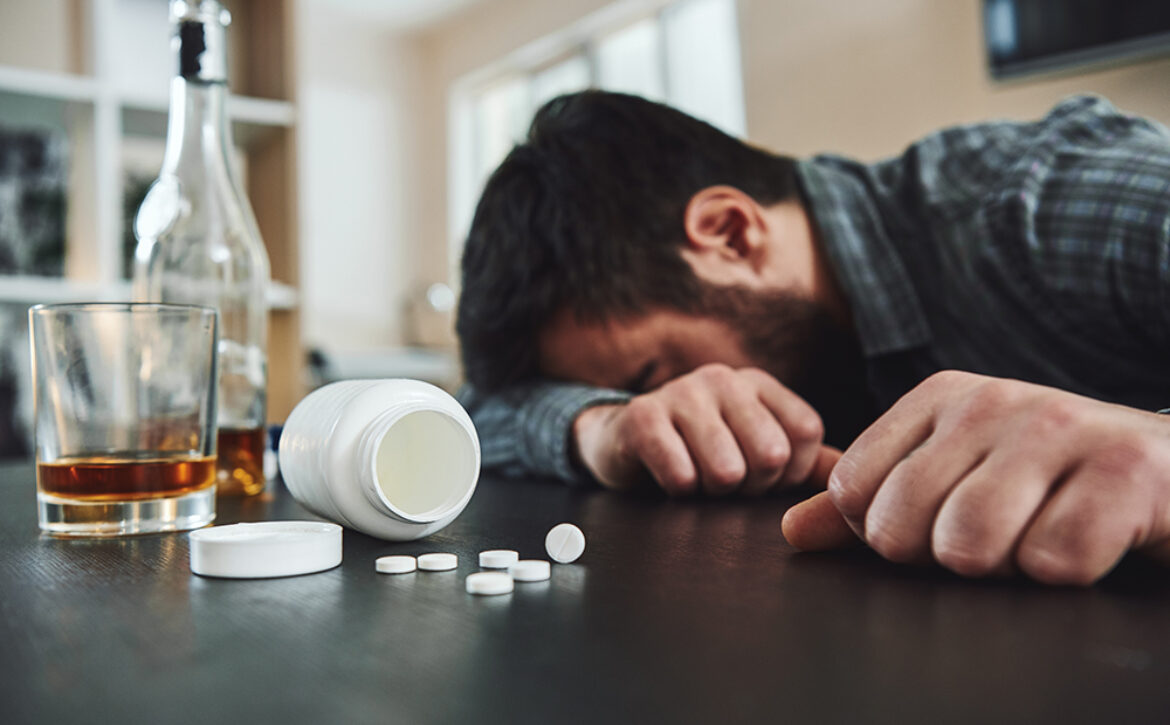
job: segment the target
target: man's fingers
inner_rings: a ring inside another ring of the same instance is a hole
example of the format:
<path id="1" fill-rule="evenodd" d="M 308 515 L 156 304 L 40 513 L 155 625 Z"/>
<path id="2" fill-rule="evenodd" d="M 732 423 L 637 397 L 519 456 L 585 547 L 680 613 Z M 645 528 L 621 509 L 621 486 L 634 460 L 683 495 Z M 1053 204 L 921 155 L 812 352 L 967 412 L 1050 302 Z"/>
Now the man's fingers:
<path id="1" fill-rule="evenodd" d="M 892 561 L 907 563 L 928 563 L 932 560 L 931 553 L 932 528 L 950 492 L 973 470 L 986 454 L 988 445 L 977 437 L 969 435 L 947 435 L 938 432 L 896 464 L 876 490 L 864 517 L 864 533 L 867 544 L 884 557 Z"/>
<path id="2" fill-rule="evenodd" d="M 747 466 L 740 446 L 718 410 L 703 405 L 676 411 L 674 422 L 692 456 L 699 475 L 703 492 L 714 495 L 725 495 L 734 491 L 742 484 L 747 472 Z"/>
<path id="3" fill-rule="evenodd" d="M 843 455 L 842 451 L 832 446 L 822 445 L 816 450 L 816 456 L 812 470 L 806 480 L 807 483 L 821 489 L 826 489 L 831 474 L 834 468 Z"/>
<path id="4" fill-rule="evenodd" d="M 818 452 L 824 435 L 823 423 L 818 413 L 799 396 L 762 371 L 745 371 L 757 382 L 759 399 L 771 411 L 784 431 L 791 449 L 790 457 L 780 478 L 780 484 L 799 484 L 806 480 L 817 461 Z"/>
<path id="5" fill-rule="evenodd" d="M 659 408 L 639 402 L 635 399 L 624 412 L 628 417 L 626 421 L 625 443 L 618 444 L 628 446 L 630 454 L 645 466 L 661 488 L 673 495 L 687 495 L 693 493 L 697 487 L 697 472 L 686 444 L 668 416 Z"/>
<path id="6" fill-rule="evenodd" d="M 782 531 L 786 539 L 796 548 L 806 551 L 817 551 L 843 548 L 857 545 L 860 541 L 849 527 L 836 509 L 827 493 L 822 492 L 790 508 L 782 518 Z M 822 489 L 826 487 L 831 471 L 842 455 L 841 450 L 828 446 L 822 446 L 818 449 L 815 464 L 807 482 Z"/>
<path id="7" fill-rule="evenodd" d="M 943 566 L 965 576 L 1005 575 L 1014 571 L 1013 554 L 1029 523 L 1033 519 L 1054 486 L 1062 477 L 1065 458 L 1056 452 L 1056 446 L 1036 446 L 1032 440 L 1017 439 L 996 448 L 957 485 L 952 488 L 935 515 L 930 540 L 932 557 Z"/>
<path id="8" fill-rule="evenodd" d="M 845 452 L 830 476 L 828 490 L 837 508 L 858 535 L 863 537 L 865 516 L 877 490 L 896 465 L 929 437 L 933 429 L 933 417 L 928 396 L 917 395 L 912 391 L 897 402 L 894 406 L 863 432 Z"/>
<path id="9" fill-rule="evenodd" d="M 1021 540 L 1016 553 L 1016 564 L 1029 576 L 1045 583 L 1089 585 L 1110 571 L 1137 539 L 1150 518 L 1150 498 L 1120 491 L 1115 477 L 1085 465 L 1070 475 L 1045 503 Z"/>
<path id="10" fill-rule="evenodd" d="M 782 532 L 788 542 L 797 549 L 804 551 L 821 551 L 845 548 L 855 546 L 861 542 L 838 512 L 827 492 L 822 492 L 790 508 L 782 518 Z"/>
<path id="11" fill-rule="evenodd" d="M 747 474 L 740 492 L 747 495 L 760 495 L 774 487 L 790 460 L 791 450 L 788 438 L 781 425 L 755 394 L 746 393 L 733 399 L 723 401 L 722 408 L 723 416 L 739 445 L 747 465 Z"/>

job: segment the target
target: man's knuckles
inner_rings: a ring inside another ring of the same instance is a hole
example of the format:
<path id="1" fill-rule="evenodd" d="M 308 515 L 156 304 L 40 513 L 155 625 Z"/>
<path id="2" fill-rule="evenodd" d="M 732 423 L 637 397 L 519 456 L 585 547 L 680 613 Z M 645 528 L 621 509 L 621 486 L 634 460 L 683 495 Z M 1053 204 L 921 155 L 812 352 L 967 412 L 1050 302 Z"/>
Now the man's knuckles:
<path id="1" fill-rule="evenodd" d="M 709 388 L 722 391 L 727 390 L 739 383 L 739 377 L 735 369 L 726 364 L 720 363 L 709 363 L 696 368 L 690 377 L 691 384 L 699 384 Z"/>
<path id="2" fill-rule="evenodd" d="M 747 467 L 742 458 L 736 460 L 729 456 L 721 456 L 716 460 L 711 461 L 704 467 L 703 482 L 706 488 L 717 493 L 724 493 L 733 490 L 742 484 L 747 474 Z"/>
<path id="3" fill-rule="evenodd" d="M 865 515 L 873 493 L 864 487 L 857 474 L 856 465 L 852 457 L 845 455 L 837 462 L 829 476 L 827 484 L 827 490 L 833 503 L 841 514 L 848 519 L 860 522 Z"/>
<path id="4" fill-rule="evenodd" d="M 944 370 L 932 374 L 917 385 L 908 395 L 915 396 L 925 396 L 930 398 L 953 395 L 955 392 L 965 390 L 978 383 L 982 378 L 976 375 L 962 371 L 954 370 Z"/>
<path id="5" fill-rule="evenodd" d="M 880 555 L 888 560 L 900 563 L 908 563 L 920 561 L 924 554 L 924 548 L 921 543 L 921 536 L 903 525 L 901 521 L 887 515 L 883 512 L 879 513 L 871 508 L 865 519 L 865 542 Z"/>
<path id="6" fill-rule="evenodd" d="M 1125 486 L 1129 495 L 1150 495 L 1154 493 L 1151 484 L 1162 481 L 1163 487 L 1170 468 L 1170 456 L 1166 451 L 1166 441 L 1156 441 L 1144 436 L 1127 436 L 1099 442 L 1096 448 L 1088 455 L 1084 465 L 1087 472 L 1096 480 L 1109 481 L 1118 487 Z"/>
<path id="7" fill-rule="evenodd" d="M 993 532 L 982 520 L 971 525 L 935 526 L 931 536 L 931 555 L 940 565 L 963 576 L 974 577 L 988 576 L 1002 569 L 1002 559 L 998 549 L 995 545 Z"/>
<path id="8" fill-rule="evenodd" d="M 637 439 L 658 429 L 661 423 L 669 423 L 669 414 L 667 409 L 660 400 L 651 395 L 644 395 L 633 398 L 626 404 L 621 421 L 621 435 L 626 438 Z"/>

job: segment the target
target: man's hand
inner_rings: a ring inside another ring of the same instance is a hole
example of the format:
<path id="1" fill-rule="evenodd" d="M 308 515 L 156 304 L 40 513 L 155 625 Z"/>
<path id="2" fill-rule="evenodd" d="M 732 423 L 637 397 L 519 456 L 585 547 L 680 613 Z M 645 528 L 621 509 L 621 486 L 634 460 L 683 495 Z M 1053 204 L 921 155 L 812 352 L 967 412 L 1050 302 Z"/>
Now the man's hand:
<path id="1" fill-rule="evenodd" d="M 640 395 L 623 405 L 604 405 L 587 409 L 575 420 L 572 432 L 578 456 L 591 473 L 608 488 L 627 489 L 649 475 L 670 495 L 687 495 L 699 491 L 718 496 L 736 491 L 757 496 L 778 485 L 800 483 L 809 477 L 817 458 L 824 430 L 819 416 L 808 404 L 761 369 L 734 369 L 722 364 L 709 364 L 672 380 L 652 392 Z"/>
<path id="2" fill-rule="evenodd" d="M 784 534 L 795 547 L 808 550 L 837 548 L 859 537 L 885 558 L 900 562 L 934 562 L 968 577 L 1003 574 L 1019 570 L 1042 582 L 1088 585 L 1107 573 L 1129 549 L 1141 549 L 1166 558 L 1170 550 L 1170 419 L 1032 384 L 952 371 L 936 374 L 905 396 L 858 438 L 832 470 L 827 491 L 791 509 L 783 520 Z"/>

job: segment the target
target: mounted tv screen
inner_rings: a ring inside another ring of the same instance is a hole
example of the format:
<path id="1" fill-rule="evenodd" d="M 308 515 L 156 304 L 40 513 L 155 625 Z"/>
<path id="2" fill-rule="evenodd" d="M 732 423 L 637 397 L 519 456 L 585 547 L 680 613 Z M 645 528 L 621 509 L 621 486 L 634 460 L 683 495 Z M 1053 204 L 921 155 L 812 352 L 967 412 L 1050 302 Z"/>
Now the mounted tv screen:
<path id="1" fill-rule="evenodd" d="M 1141 58 L 1170 53 L 1170 0 L 983 0 L 985 42 L 992 76 L 999 79 L 1112 60 Z"/>

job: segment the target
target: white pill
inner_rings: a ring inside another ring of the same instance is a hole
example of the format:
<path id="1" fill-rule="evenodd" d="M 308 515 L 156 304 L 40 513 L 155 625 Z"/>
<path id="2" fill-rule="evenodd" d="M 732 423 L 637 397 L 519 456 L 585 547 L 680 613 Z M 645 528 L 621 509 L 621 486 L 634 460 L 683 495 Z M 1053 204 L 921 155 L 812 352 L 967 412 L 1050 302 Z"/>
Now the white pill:
<path id="1" fill-rule="evenodd" d="M 497 569 L 506 569 L 519 560 L 519 555 L 517 551 L 511 550 L 487 550 L 479 553 L 479 565 L 484 568 Z"/>
<path id="2" fill-rule="evenodd" d="M 375 563 L 377 572 L 387 574 L 399 574 L 413 572 L 417 569 L 417 560 L 412 556 L 385 556 L 377 558 Z"/>
<path id="3" fill-rule="evenodd" d="M 455 569 L 458 563 L 458 559 L 455 554 L 445 553 L 427 553 L 419 556 L 417 560 L 418 569 L 426 571 L 445 571 Z"/>
<path id="4" fill-rule="evenodd" d="M 466 580 L 466 591 L 471 594 L 482 595 L 493 595 L 506 594 L 512 592 L 514 587 L 512 577 L 502 572 L 480 572 L 469 575 Z"/>
<path id="5" fill-rule="evenodd" d="M 509 572 L 512 578 L 517 581 L 528 582 L 546 581 L 550 578 L 551 567 L 549 562 L 544 560 L 520 560 L 509 567 Z"/>
<path id="6" fill-rule="evenodd" d="M 554 527 L 548 532 L 545 543 L 548 554 L 555 561 L 562 564 L 573 562 L 581 556 L 585 549 L 585 538 L 583 532 L 577 527 L 570 523 L 561 523 Z"/>

